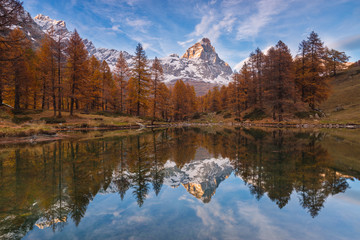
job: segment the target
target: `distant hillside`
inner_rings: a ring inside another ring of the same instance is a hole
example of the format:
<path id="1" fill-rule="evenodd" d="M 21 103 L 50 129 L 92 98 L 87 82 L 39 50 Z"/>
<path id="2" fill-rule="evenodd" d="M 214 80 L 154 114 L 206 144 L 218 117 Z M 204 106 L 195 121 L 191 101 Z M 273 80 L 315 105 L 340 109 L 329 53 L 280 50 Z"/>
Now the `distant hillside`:
<path id="1" fill-rule="evenodd" d="M 320 106 L 325 112 L 329 117 L 330 120 L 351 123 L 360 123 L 360 67 L 353 67 L 343 72 L 339 73 L 331 83 L 332 85 L 332 91 L 329 99 Z"/>

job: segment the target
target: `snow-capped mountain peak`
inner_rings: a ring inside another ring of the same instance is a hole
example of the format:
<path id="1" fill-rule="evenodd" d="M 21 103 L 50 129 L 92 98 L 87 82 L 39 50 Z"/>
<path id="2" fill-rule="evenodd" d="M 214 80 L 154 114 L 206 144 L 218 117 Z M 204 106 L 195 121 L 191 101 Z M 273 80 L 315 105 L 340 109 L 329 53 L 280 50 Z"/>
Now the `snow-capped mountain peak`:
<path id="1" fill-rule="evenodd" d="M 220 183 L 230 176 L 233 170 L 233 168 L 228 158 L 208 158 L 204 159 L 199 159 L 191 161 L 180 168 L 174 162 L 169 159 L 164 165 L 161 171 L 164 175 L 163 184 L 173 188 L 183 186 L 190 194 L 206 203 L 210 202 L 211 198 L 215 193 Z M 132 173 L 125 170 L 113 172 L 113 181 L 103 193 L 114 192 L 120 192 L 119 190 L 123 189 L 127 190 L 133 183 L 131 177 Z"/>
<path id="2" fill-rule="evenodd" d="M 181 58 L 173 54 L 167 57 L 161 59 L 163 65 L 165 76 L 165 82 L 173 82 L 180 79 L 188 81 L 195 86 L 194 82 L 219 85 L 228 84 L 231 80 L 232 70 L 230 66 L 219 57 L 211 43 L 211 41 L 207 38 L 203 38 L 201 41 L 196 43 L 188 49 Z"/>
<path id="3" fill-rule="evenodd" d="M 201 95 L 206 93 L 211 88 L 216 85 L 223 85 L 228 84 L 231 80 L 232 71 L 231 67 L 220 58 L 208 38 L 203 38 L 203 39 L 189 48 L 181 58 L 176 54 L 172 54 L 168 57 L 160 58 L 164 71 L 164 82 L 170 85 L 174 84 L 179 79 L 194 85 L 196 92 Z M 64 21 L 51 19 L 51 18 L 42 14 L 38 14 L 34 19 L 44 33 L 49 33 L 53 28 L 54 32 L 54 39 L 58 38 L 59 34 L 64 34 L 64 41 L 70 39 L 72 32 L 68 30 Z M 89 39 L 83 39 L 85 45 L 88 51 L 90 56 L 94 56 L 101 61 L 105 60 L 109 65 L 110 69 L 114 71 L 118 56 L 121 54 L 119 50 L 103 48 L 97 48 Z M 122 51 L 129 65 L 132 66 L 132 55 L 124 51 Z M 152 63 L 152 60 L 149 61 L 149 67 Z"/>
<path id="4" fill-rule="evenodd" d="M 53 31 L 53 37 L 55 40 L 58 36 L 63 35 L 62 38 L 64 38 L 64 40 L 66 40 L 70 39 L 71 33 L 67 28 L 65 22 L 61 20 L 55 20 L 50 18 L 50 17 L 40 14 L 38 14 L 34 19 L 34 20 L 40 27 L 43 32 L 50 34 L 51 31 Z"/>
<path id="5" fill-rule="evenodd" d="M 49 16 L 46 16 L 42 14 L 38 14 L 34 19 L 40 26 L 43 26 L 47 24 L 52 24 L 50 25 L 57 26 L 62 28 L 66 28 L 66 23 L 64 21 L 60 20 L 59 21 L 51 19 Z"/>
<path id="6" fill-rule="evenodd" d="M 64 21 L 51 19 L 50 17 L 42 14 L 38 14 L 33 20 L 39 25 L 43 32 L 48 33 L 53 29 L 54 30 L 54 34 L 53 38 L 56 40 L 59 34 L 63 34 L 65 35 L 63 39 L 65 41 L 70 39 L 72 32 L 68 30 Z M 86 48 L 90 56 L 95 56 L 98 60 L 102 61 L 104 60 L 108 63 L 110 68 L 114 70 L 116 63 L 117 59 L 120 55 L 120 51 L 114 49 L 100 48 L 96 48 L 92 41 L 87 39 L 83 39 Z M 125 57 L 130 64 L 131 55 L 126 52 L 123 52 Z"/>
<path id="7" fill-rule="evenodd" d="M 189 48 L 182 57 L 182 58 L 195 59 L 193 58 L 198 59 L 209 60 L 209 57 L 212 55 L 217 55 L 215 51 L 215 49 L 211 44 L 210 40 L 208 38 L 204 38 L 199 42 L 198 42 Z"/>

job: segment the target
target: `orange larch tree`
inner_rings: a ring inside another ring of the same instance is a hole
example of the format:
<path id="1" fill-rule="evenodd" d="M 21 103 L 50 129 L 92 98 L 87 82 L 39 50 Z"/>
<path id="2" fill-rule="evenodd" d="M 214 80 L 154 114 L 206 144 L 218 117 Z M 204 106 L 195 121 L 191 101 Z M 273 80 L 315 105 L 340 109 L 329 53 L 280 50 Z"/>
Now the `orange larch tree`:
<path id="1" fill-rule="evenodd" d="M 148 106 L 149 87 L 150 81 L 149 72 L 147 64 L 148 63 L 146 55 L 144 50 L 141 44 L 139 43 L 136 48 L 135 55 L 133 58 L 133 66 L 131 70 L 131 77 L 129 81 L 128 90 L 129 91 L 128 98 L 129 105 L 130 111 L 134 113 L 138 116 L 142 113 L 146 114 L 146 110 Z"/>
<path id="2" fill-rule="evenodd" d="M 100 86 L 101 92 L 101 106 L 103 111 L 108 110 L 108 103 L 110 103 L 113 101 L 112 97 L 111 92 L 113 85 L 113 79 L 112 74 L 110 68 L 105 60 L 103 60 L 100 67 L 101 77 L 101 88 Z"/>
<path id="3" fill-rule="evenodd" d="M 151 100 L 152 104 L 151 103 L 152 110 L 151 108 L 152 114 L 152 125 L 154 121 L 155 121 L 157 112 L 158 112 L 159 100 L 159 88 L 160 82 L 163 78 L 163 70 L 160 62 L 156 56 L 155 58 L 151 68 L 151 77 L 152 75 L 151 82 L 151 92 L 152 98 Z"/>
<path id="4" fill-rule="evenodd" d="M 14 99 L 13 101 L 15 110 L 20 110 L 21 97 L 24 97 L 25 92 L 24 89 L 25 83 L 27 79 L 26 58 L 26 52 L 31 46 L 29 41 L 25 37 L 24 33 L 19 29 L 17 28 L 10 32 L 9 39 L 13 44 L 9 52 L 9 58 L 12 59 L 10 67 L 11 67 L 10 72 L 10 86 L 13 90 Z"/>
<path id="5" fill-rule="evenodd" d="M 70 98 L 70 115 L 72 116 L 73 114 L 75 101 L 78 101 L 80 93 L 80 89 L 84 88 L 87 70 L 88 53 L 82 40 L 77 31 L 75 30 L 70 39 L 68 45 L 66 49 L 67 57 L 67 64 L 69 87 L 68 97 Z"/>
<path id="6" fill-rule="evenodd" d="M 311 109 L 315 109 L 316 104 L 320 103 L 326 99 L 329 94 L 330 88 L 328 83 L 329 79 L 327 75 L 324 62 L 325 56 L 325 51 L 324 44 L 319 37 L 315 32 L 311 32 L 311 33 L 306 40 L 302 41 L 299 48 L 299 54 L 296 60 L 297 86 L 300 92 L 301 92 L 302 100 L 307 103 Z"/>
<path id="7" fill-rule="evenodd" d="M 170 113 L 172 109 L 171 102 L 170 91 L 167 86 L 163 83 L 160 83 L 158 89 L 158 102 L 157 107 L 159 112 L 162 119 L 168 120 L 169 118 Z"/>
<path id="8" fill-rule="evenodd" d="M 266 68 L 267 87 L 266 104 L 271 110 L 274 121 L 278 117 L 278 121 L 282 121 L 285 108 L 291 105 L 294 105 L 295 85 L 295 80 L 293 60 L 289 48 L 280 40 L 275 47 L 270 49 L 266 57 L 266 63 L 265 70 Z"/>
<path id="9" fill-rule="evenodd" d="M 129 68 L 123 53 L 121 51 L 115 67 L 115 78 L 117 82 L 117 84 L 119 88 L 119 95 L 120 113 L 123 113 L 125 104 L 124 102 L 125 98 L 125 93 L 127 82 L 129 78 L 130 69 Z"/>

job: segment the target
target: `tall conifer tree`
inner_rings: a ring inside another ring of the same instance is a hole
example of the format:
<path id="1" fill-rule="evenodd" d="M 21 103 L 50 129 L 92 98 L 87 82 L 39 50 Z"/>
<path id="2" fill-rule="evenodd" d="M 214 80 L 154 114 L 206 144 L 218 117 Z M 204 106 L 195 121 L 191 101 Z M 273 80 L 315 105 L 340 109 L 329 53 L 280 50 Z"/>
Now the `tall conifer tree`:
<path id="1" fill-rule="evenodd" d="M 120 113 L 123 113 L 124 109 L 125 91 L 128 79 L 129 79 L 129 74 L 130 70 L 127 63 L 123 53 L 121 51 L 115 67 L 116 80 L 117 80 L 120 93 L 120 97 L 119 101 L 120 105 Z"/>
<path id="2" fill-rule="evenodd" d="M 148 104 L 149 86 L 150 79 L 149 76 L 149 71 L 147 65 L 147 58 L 144 50 L 141 44 L 139 43 L 136 48 L 135 55 L 133 58 L 133 66 L 131 70 L 132 75 L 129 81 L 129 98 L 130 106 L 133 112 L 138 116 L 142 113 L 141 110 L 143 110 L 144 114 Z"/>
<path id="3" fill-rule="evenodd" d="M 67 47 L 66 51 L 68 55 L 67 61 L 67 65 L 69 81 L 69 91 L 68 95 L 70 99 L 70 115 L 72 116 L 73 114 L 75 101 L 78 101 L 80 93 L 80 89 L 84 87 L 84 85 L 87 69 L 87 65 L 88 53 L 82 40 L 77 31 L 75 30 L 70 39 Z"/>
<path id="4" fill-rule="evenodd" d="M 151 71 L 152 73 L 151 90 L 152 96 L 152 125 L 154 121 L 155 120 L 157 111 L 158 111 L 159 93 L 159 89 L 160 81 L 162 80 L 163 76 L 163 70 L 160 62 L 156 56 L 155 59 L 152 65 Z"/>

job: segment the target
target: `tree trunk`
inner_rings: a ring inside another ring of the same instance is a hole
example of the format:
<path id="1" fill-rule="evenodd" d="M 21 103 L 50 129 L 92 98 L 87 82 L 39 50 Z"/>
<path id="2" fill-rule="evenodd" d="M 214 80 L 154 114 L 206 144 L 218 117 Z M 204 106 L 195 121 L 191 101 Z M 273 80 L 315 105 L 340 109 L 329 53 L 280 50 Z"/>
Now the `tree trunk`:
<path id="1" fill-rule="evenodd" d="M 0 72 L 0 105 L 4 104 L 3 103 L 3 87 L 2 76 Z"/>
<path id="2" fill-rule="evenodd" d="M 58 117 L 61 118 L 62 116 L 61 111 L 62 105 L 61 107 L 62 100 L 61 102 L 62 97 L 61 80 L 61 51 L 59 47 L 58 58 Z"/>
<path id="3" fill-rule="evenodd" d="M 43 78 L 43 82 L 42 95 L 42 110 L 46 109 L 45 108 L 46 94 L 46 82 L 45 78 Z"/>
<path id="4" fill-rule="evenodd" d="M 15 110 L 19 110 L 20 108 L 20 87 L 19 76 L 19 72 L 17 68 L 15 71 L 15 90 L 14 88 L 15 92 L 14 107 Z"/>
<path id="5" fill-rule="evenodd" d="M 52 82 L 52 91 L 53 105 L 53 109 L 54 113 L 53 114 L 55 118 L 56 115 L 56 100 L 55 85 L 55 80 L 53 77 Z"/>
<path id="6" fill-rule="evenodd" d="M 123 113 L 123 86 L 122 77 L 121 75 L 120 86 L 120 113 Z"/>
<path id="7" fill-rule="evenodd" d="M 140 116 L 140 89 L 141 85 L 140 81 L 141 81 L 139 78 L 138 83 L 138 89 L 137 104 L 137 116 Z"/>
<path id="8" fill-rule="evenodd" d="M 70 116 L 73 116 L 74 100 L 74 99 L 75 98 L 71 97 L 70 104 Z"/>
<path id="9" fill-rule="evenodd" d="M 75 87 L 75 80 L 73 77 L 73 80 L 71 92 L 72 93 L 70 103 L 70 116 L 73 116 L 74 103 Z"/>
<path id="10" fill-rule="evenodd" d="M 155 120 L 156 114 L 156 109 L 157 93 L 157 79 L 155 79 L 154 88 L 154 96 L 153 111 L 153 116 L 151 124 L 152 126 Z"/>
<path id="11" fill-rule="evenodd" d="M 33 102 L 33 109 L 36 110 L 37 104 L 37 95 L 36 91 L 34 91 Z"/>

